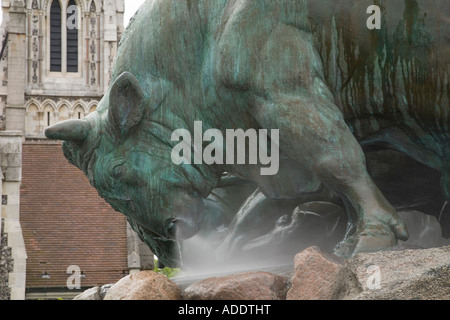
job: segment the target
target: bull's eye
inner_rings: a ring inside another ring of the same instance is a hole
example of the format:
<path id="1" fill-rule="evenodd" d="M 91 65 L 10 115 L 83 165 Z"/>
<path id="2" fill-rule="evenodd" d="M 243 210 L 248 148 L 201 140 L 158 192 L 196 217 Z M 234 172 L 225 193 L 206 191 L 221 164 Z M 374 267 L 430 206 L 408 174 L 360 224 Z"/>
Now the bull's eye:
<path id="1" fill-rule="evenodd" d="M 120 178 L 126 175 L 127 171 L 127 168 L 123 165 L 118 165 L 113 168 L 111 174 L 116 178 Z"/>

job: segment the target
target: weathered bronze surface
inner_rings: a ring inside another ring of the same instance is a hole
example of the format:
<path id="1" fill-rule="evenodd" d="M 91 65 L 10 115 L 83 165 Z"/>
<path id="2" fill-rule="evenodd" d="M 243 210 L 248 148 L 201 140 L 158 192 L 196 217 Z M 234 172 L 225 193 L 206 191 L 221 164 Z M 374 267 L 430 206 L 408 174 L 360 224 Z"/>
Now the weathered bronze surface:
<path id="1" fill-rule="evenodd" d="M 359 252 L 380 250 L 394 245 L 398 239 L 407 239 L 408 233 L 403 222 L 367 173 L 365 159 L 361 146 L 375 145 L 395 149 L 441 172 L 443 193 L 450 199 L 450 81 L 450 2 L 446 0 L 400 0 L 396 1 L 370 0 L 185 0 L 179 1 L 149 0 L 140 9 L 123 36 L 113 71 L 112 85 L 95 112 L 84 119 L 60 123 L 46 130 L 47 138 L 65 140 L 63 149 L 68 160 L 82 170 L 102 197 L 118 211 L 124 213 L 133 227 L 166 266 L 178 265 L 178 240 L 187 239 L 198 232 L 207 214 L 214 212 L 204 201 L 220 185 L 223 172 L 255 183 L 264 196 L 263 201 L 298 201 L 323 200 L 335 202 L 334 194 L 345 204 L 349 216 L 346 236 L 334 252 L 342 256 L 351 256 Z M 194 121 L 202 121 L 204 129 L 280 129 L 280 170 L 276 176 L 260 176 L 260 165 L 175 165 L 171 160 L 171 151 L 176 143 L 171 141 L 172 131 L 182 128 L 192 132 Z M 381 29 L 367 29 L 367 8 L 374 4 L 381 8 Z"/>

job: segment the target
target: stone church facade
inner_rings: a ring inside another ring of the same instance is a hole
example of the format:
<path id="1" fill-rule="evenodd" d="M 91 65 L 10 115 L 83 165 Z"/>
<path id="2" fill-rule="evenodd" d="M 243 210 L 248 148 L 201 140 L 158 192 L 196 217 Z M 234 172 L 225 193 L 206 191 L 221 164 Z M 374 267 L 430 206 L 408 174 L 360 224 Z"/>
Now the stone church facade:
<path id="1" fill-rule="evenodd" d="M 39 297 L 41 288 L 62 287 L 67 274 L 61 274 L 63 265 L 58 266 L 53 257 L 61 257 L 69 251 L 81 251 L 75 244 L 91 236 L 85 235 L 78 240 L 76 232 L 70 241 L 63 239 L 66 233 L 54 239 L 49 238 L 53 230 L 65 230 L 66 225 L 77 223 L 81 226 L 89 219 L 100 225 L 104 219 L 114 222 L 111 226 L 120 241 L 111 242 L 99 231 L 88 250 L 96 250 L 95 243 L 106 246 L 97 250 L 104 252 L 106 259 L 100 254 L 95 257 L 103 262 L 111 259 L 116 277 L 151 266 L 154 257 L 145 249 L 126 223 L 125 218 L 116 213 L 90 189 L 89 194 L 80 192 L 91 188 L 88 182 L 81 177 L 75 168 L 65 167 L 59 142 L 45 140 L 44 131 L 48 126 L 67 119 L 80 119 L 95 110 L 109 84 L 112 65 L 123 30 L 124 0 L 2 0 L 3 21 L 0 30 L 0 187 L 2 198 L 0 227 L 2 231 L 0 270 L 0 299 L 25 299 L 28 291 Z M 121 248 L 121 262 L 113 261 L 114 255 L 107 253 L 114 250 L 114 245 Z M 92 276 L 88 286 L 96 285 L 95 281 L 108 281 L 108 277 Z M 80 254 L 79 261 L 96 260 Z M 59 223 L 52 229 L 46 230 L 55 220 Z M 87 270 L 94 267 L 86 264 L 86 279 L 90 278 Z M 72 213 L 75 220 L 63 222 Z M 74 242 L 69 249 L 63 246 L 69 242 Z M 46 201 L 59 192 L 58 197 L 51 201 Z M 54 275 L 52 283 L 43 281 L 52 278 L 51 271 Z M 61 204 L 57 199 L 65 199 Z"/>

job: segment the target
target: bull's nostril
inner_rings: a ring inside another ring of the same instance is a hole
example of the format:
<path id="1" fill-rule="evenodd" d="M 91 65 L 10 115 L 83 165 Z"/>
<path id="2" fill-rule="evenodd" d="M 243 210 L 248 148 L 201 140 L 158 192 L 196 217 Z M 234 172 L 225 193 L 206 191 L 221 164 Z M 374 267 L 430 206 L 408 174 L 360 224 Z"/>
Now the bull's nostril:
<path id="1" fill-rule="evenodd" d="M 167 237 L 171 239 L 175 239 L 176 238 L 177 228 L 177 219 L 168 219 L 167 221 L 166 219 L 165 227 L 167 235 Z"/>
<path id="2" fill-rule="evenodd" d="M 194 235 L 198 232 L 198 226 L 197 228 L 191 223 L 187 220 L 182 218 L 174 218 L 172 219 L 168 219 L 165 224 L 166 228 L 167 237 L 171 239 L 182 240 L 188 239 Z"/>

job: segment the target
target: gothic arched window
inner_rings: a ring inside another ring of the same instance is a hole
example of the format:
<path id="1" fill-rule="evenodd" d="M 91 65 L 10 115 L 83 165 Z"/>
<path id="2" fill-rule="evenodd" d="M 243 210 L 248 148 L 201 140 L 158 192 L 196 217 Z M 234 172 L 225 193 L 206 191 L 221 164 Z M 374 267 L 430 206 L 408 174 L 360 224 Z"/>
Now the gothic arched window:
<path id="1" fill-rule="evenodd" d="M 61 12 L 61 8 L 59 0 L 53 0 L 51 7 L 50 14 L 50 71 L 55 72 L 62 72 L 62 33 Z"/>
<path id="2" fill-rule="evenodd" d="M 67 72 L 78 72 L 78 28 L 75 26 L 69 27 L 68 25 L 67 32 L 67 37 L 66 41 L 67 47 Z M 75 14 L 76 10 L 76 4 L 74 0 L 70 0 L 68 6 L 67 15 L 67 19 L 68 23 L 71 20 L 71 16 Z M 76 26 L 79 21 L 74 21 Z"/>
<path id="3" fill-rule="evenodd" d="M 78 68 L 79 44 L 78 37 L 78 9 L 75 0 L 70 0 L 66 8 L 62 8 L 59 0 L 53 0 L 50 9 L 50 72 L 61 72 L 78 73 Z M 66 20 L 62 20 L 64 16 Z"/>

